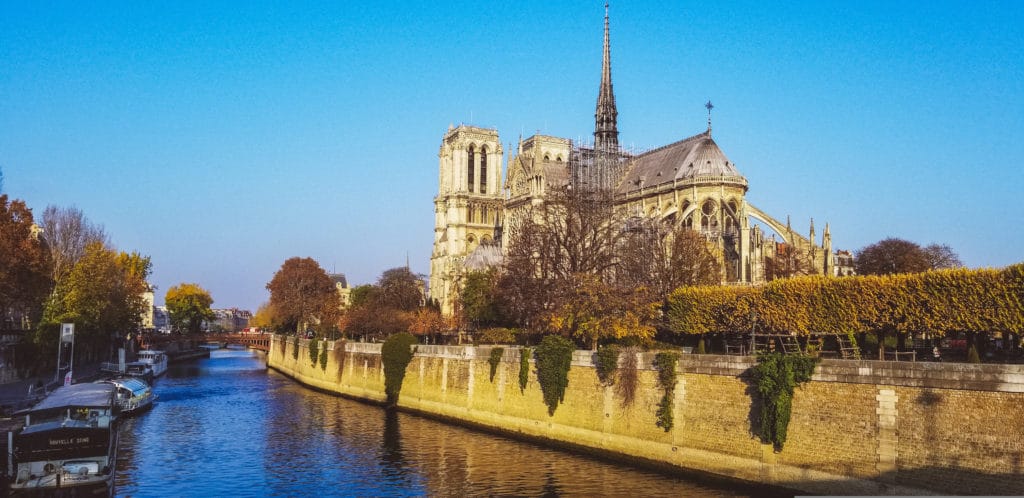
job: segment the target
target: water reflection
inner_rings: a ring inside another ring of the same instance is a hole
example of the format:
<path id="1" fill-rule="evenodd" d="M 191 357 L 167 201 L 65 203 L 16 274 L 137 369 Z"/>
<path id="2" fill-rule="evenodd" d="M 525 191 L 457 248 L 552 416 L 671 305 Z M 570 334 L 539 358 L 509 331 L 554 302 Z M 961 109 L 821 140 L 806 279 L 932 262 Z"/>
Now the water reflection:
<path id="1" fill-rule="evenodd" d="M 266 369 L 260 358 L 248 352 L 215 352 L 213 356 L 186 366 L 174 365 L 154 389 L 160 397 L 152 410 L 128 421 L 122 434 L 116 492 L 123 496 L 188 496 L 201 495 L 260 496 L 620 496 L 641 493 L 648 496 L 753 496 L 758 490 L 740 489 L 728 484 L 699 482 L 622 466 L 465 429 L 312 391 Z"/>

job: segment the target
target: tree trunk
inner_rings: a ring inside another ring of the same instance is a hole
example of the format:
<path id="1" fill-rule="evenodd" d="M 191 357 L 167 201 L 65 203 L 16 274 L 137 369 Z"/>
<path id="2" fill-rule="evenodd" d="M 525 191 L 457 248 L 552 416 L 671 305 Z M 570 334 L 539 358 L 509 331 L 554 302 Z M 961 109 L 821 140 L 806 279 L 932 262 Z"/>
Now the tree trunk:
<path id="1" fill-rule="evenodd" d="M 887 335 L 887 331 L 883 329 L 877 332 L 878 348 L 878 358 L 881 362 L 885 360 L 885 347 L 884 343 Z"/>

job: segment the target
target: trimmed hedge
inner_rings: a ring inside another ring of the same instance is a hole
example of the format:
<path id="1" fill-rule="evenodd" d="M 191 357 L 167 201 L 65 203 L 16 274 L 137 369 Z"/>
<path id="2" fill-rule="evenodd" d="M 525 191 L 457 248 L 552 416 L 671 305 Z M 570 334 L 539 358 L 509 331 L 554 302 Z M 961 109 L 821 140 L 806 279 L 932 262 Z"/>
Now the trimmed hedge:
<path id="1" fill-rule="evenodd" d="M 898 333 L 971 331 L 988 332 L 996 331 L 1018 334 L 1024 333 L 1024 262 L 1001 270 L 987 269 L 957 269 L 884 276 L 858 276 L 837 278 L 813 276 L 776 280 L 757 288 L 725 286 L 684 287 L 673 292 L 668 299 L 667 323 L 670 330 L 678 334 L 698 334 L 747 332 L 755 325 L 760 332 L 803 334 L 842 334 L 878 331 L 894 331 Z"/>

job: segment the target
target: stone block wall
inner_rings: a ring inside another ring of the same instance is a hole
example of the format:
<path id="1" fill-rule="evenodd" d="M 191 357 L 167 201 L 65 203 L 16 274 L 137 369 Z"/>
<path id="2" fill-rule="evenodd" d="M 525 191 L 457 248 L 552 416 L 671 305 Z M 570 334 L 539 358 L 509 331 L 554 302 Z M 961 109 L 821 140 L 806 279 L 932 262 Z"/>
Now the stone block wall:
<path id="1" fill-rule="evenodd" d="M 525 391 L 519 388 L 519 347 L 506 347 L 492 382 L 488 360 L 492 347 L 420 346 L 408 368 L 399 401 L 400 408 L 465 424 L 623 458 L 781 486 L 816 494 L 1024 494 L 1024 416 L 1024 366 L 823 360 L 812 379 L 795 393 L 787 443 L 779 454 L 756 437 L 758 399 L 746 375 L 755 360 L 746 356 L 682 355 L 674 401 L 675 428 L 668 432 L 655 425 L 655 415 L 662 393 L 651 365 L 654 354 L 639 354 L 639 383 L 633 404 L 625 405 L 615 387 L 601 386 L 594 370 L 591 351 L 576 351 L 564 402 L 549 416 L 533 368 Z M 383 402 L 385 396 L 379 344 L 331 343 L 328 366 L 323 369 L 309 361 L 306 341 L 300 340 L 298 360 L 293 358 L 291 337 L 282 348 L 277 336 L 268 355 L 268 366 L 312 387 L 371 402 Z"/>

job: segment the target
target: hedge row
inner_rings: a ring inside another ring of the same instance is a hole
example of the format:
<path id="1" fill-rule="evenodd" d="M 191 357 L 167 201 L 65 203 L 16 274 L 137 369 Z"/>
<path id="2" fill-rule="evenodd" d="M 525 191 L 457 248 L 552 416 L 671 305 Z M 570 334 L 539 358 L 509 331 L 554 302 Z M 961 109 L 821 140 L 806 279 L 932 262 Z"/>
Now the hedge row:
<path id="1" fill-rule="evenodd" d="M 758 332 L 798 334 L 838 334 L 880 331 L 903 333 L 967 331 L 972 332 L 1001 332 L 1019 334 L 1024 330 L 1024 262 L 1001 270 L 985 269 L 954 269 L 911 274 L 833 278 L 814 276 L 777 280 L 758 287 L 713 286 L 679 288 L 669 298 L 667 318 L 669 329 L 678 334 L 693 334 L 749 332 L 755 324 Z"/>

